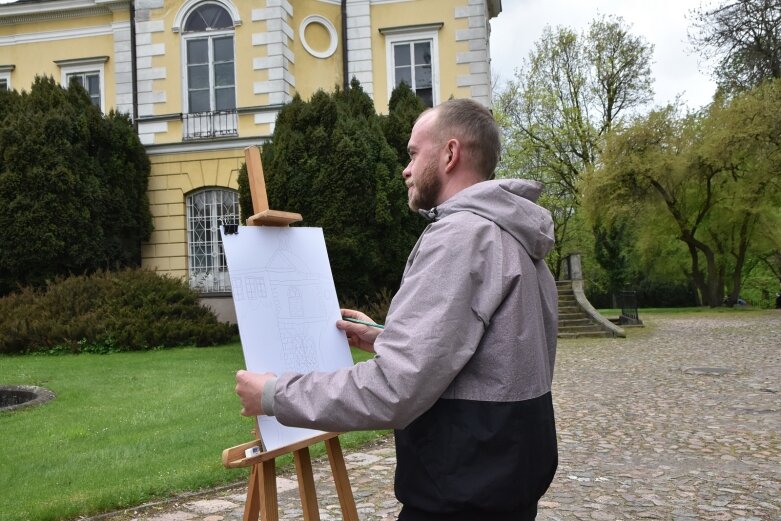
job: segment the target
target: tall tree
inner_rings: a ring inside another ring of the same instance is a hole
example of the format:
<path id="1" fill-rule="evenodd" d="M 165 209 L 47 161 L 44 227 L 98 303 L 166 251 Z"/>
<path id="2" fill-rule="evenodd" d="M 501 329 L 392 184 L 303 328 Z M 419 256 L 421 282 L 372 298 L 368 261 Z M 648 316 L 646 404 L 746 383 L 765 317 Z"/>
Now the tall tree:
<path id="1" fill-rule="evenodd" d="M 749 89 L 768 79 L 781 78 L 781 0 L 728 0 L 711 9 L 700 8 L 693 11 L 695 32 L 690 34 L 690 39 L 695 46 L 705 57 L 719 60 L 713 73 L 720 86 L 728 92 L 740 91 Z"/>
<path id="2" fill-rule="evenodd" d="M 778 251 L 781 245 L 768 243 L 769 231 L 779 226 L 777 209 L 781 200 L 781 81 L 774 81 L 735 97 L 712 104 L 706 113 L 682 115 L 673 107 L 653 112 L 609 138 L 600 171 L 587 177 L 585 196 L 589 211 L 606 219 L 663 212 L 674 225 L 675 233 L 690 255 L 690 274 L 704 304 L 720 306 L 727 290 L 727 302 L 737 301 L 750 257 L 760 251 L 754 246 L 759 235 L 765 236 L 760 248 L 764 253 Z"/>
<path id="3" fill-rule="evenodd" d="M 582 35 L 566 27 L 547 28 L 516 74 L 499 94 L 496 111 L 505 136 L 505 148 L 499 174 L 521 175 L 544 182 L 548 194 L 543 202 L 552 210 L 556 227 L 556 248 L 551 263 L 554 272 L 559 275 L 563 254 L 574 246 L 576 224 L 572 222 L 576 215 L 580 200 L 579 185 L 581 176 L 598 163 L 606 134 L 628 114 L 650 101 L 652 94 L 650 67 L 653 46 L 641 38 L 631 34 L 622 18 L 602 17 L 593 21 Z"/>

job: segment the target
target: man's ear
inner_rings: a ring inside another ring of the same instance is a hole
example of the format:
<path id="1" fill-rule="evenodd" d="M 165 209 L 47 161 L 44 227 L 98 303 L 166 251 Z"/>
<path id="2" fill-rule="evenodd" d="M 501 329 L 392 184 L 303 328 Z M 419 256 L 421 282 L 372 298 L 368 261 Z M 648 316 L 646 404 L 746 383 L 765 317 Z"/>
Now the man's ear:
<path id="1" fill-rule="evenodd" d="M 445 147 L 448 159 L 445 169 L 445 172 L 448 173 L 460 162 L 461 150 L 461 146 L 460 142 L 456 139 L 450 139 L 447 143 Z"/>

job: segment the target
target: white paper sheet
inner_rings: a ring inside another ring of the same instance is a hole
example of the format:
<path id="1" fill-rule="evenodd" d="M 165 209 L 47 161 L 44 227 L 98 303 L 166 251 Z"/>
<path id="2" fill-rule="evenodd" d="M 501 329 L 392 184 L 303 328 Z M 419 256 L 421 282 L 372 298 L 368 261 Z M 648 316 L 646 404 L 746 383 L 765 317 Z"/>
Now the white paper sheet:
<path id="1" fill-rule="evenodd" d="M 272 372 L 279 375 L 288 372 L 330 371 L 353 364 L 346 337 L 334 324 L 341 317 L 322 230 L 318 228 L 239 226 L 237 234 L 226 234 L 221 230 L 243 351 L 247 370 L 254 372 Z M 318 435 L 320 431 L 282 426 L 274 417 L 258 416 L 260 433 L 267 451 Z"/>

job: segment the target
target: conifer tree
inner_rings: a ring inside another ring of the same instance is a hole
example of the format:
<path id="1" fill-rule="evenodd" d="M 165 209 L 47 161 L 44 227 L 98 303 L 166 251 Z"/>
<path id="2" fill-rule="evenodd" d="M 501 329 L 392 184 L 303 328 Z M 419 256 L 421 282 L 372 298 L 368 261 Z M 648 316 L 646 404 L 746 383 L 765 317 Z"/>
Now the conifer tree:
<path id="1" fill-rule="evenodd" d="M 112 113 L 105 116 L 91 102 L 83 88 L 74 83 L 67 89 L 62 88 L 50 77 L 37 77 L 28 93 L 7 92 L 0 100 L 0 265 L 0 296 L 20 286 L 39 286 L 59 275 L 91 273 L 98 270 L 140 265 L 140 242 L 151 234 L 151 218 L 146 197 L 146 188 L 150 167 L 143 148 L 127 117 Z"/>

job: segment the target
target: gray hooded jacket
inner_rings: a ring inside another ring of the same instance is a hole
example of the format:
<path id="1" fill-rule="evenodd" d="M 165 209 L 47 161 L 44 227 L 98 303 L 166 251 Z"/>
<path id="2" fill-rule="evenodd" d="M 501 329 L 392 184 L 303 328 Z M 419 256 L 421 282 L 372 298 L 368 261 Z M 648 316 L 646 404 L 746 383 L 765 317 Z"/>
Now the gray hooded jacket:
<path id="1" fill-rule="evenodd" d="M 333 373 L 286 374 L 279 377 L 275 387 L 273 409 L 281 424 L 335 431 L 405 427 L 441 398 L 500 401 L 515 401 L 537 397 L 550 391 L 556 342 L 557 323 L 555 282 L 542 260 L 554 244 L 552 220 L 548 211 L 534 203 L 541 191 L 537 183 L 518 180 L 483 181 L 464 190 L 428 213 L 434 222 L 424 231 L 410 255 L 399 291 L 392 301 L 385 328 L 375 342 L 376 355 L 373 359 Z"/>
<path id="2" fill-rule="evenodd" d="M 550 391 L 555 357 L 557 326 L 557 292 L 554 280 L 543 259 L 554 244 L 552 219 L 548 211 L 534 203 L 541 191 L 537 183 L 518 180 L 482 181 L 458 193 L 427 214 L 433 221 L 423 232 L 408 259 L 401 285 L 391 304 L 385 329 L 376 337 L 374 358 L 334 373 L 284 374 L 267 388 L 264 404 L 286 425 L 334 431 L 396 428 L 397 467 L 396 496 L 408 507 L 430 512 L 526 512 L 535 506 L 552 479 L 557 463 L 555 429 Z"/>

